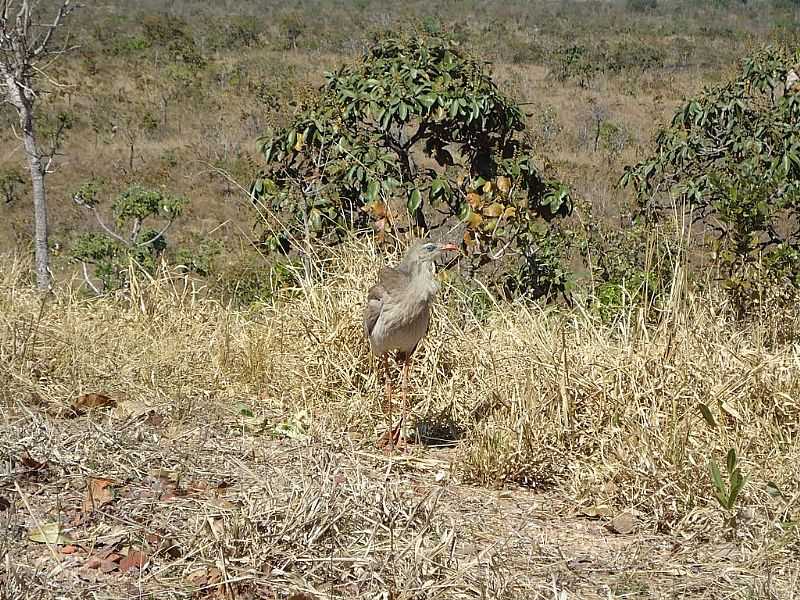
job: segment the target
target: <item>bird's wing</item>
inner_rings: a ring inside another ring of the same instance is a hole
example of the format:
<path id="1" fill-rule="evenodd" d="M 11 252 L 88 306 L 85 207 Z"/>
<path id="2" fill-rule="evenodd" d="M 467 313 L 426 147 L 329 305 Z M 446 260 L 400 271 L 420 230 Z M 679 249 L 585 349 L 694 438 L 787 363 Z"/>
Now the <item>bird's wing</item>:
<path id="1" fill-rule="evenodd" d="M 383 299 L 385 294 L 385 290 L 380 284 L 376 284 L 369 289 L 367 303 L 364 310 L 364 327 L 367 337 L 371 336 L 374 328 L 380 316 L 383 306 Z"/>
<path id="2" fill-rule="evenodd" d="M 379 318 L 385 302 L 393 296 L 399 296 L 408 284 L 408 276 L 403 272 L 393 268 L 383 268 L 379 275 L 378 282 L 369 289 L 368 294 L 367 303 L 364 312 L 364 326 L 367 337 L 371 335 L 375 325 Z"/>

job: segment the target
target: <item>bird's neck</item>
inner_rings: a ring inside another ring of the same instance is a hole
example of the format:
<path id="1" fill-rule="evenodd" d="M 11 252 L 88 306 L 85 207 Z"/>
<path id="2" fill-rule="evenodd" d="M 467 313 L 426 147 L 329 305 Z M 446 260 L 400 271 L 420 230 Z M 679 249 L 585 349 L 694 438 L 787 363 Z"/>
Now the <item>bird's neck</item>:
<path id="1" fill-rule="evenodd" d="M 422 280 L 420 279 L 434 280 L 435 268 L 432 262 L 414 261 L 410 261 L 402 265 L 403 270 L 414 280 Z"/>
<path id="2" fill-rule="evenodd" d="M 438 290 L 438 285 L 435 276 L 435 265 L 431 262 L 414 262 L 409 265 L 403 265 L 411 280 L 411 284 L 410 288 L 414 294 L 426 300 L 431 300 Z"/>

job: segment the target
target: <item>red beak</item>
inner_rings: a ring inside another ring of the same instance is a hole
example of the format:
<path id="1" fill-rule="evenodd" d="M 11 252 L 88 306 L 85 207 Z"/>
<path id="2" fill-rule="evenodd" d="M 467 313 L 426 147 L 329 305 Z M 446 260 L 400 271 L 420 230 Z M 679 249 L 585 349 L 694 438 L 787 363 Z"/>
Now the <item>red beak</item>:
<path id="1" fill-rule="evenodd" d="M 443 251 L 449 250 L 450 251 L 459 251 L 458 247 L 454 244 L 450 243 L 444 243 L 446 244 L 442 244 L 441 249 Z"/>

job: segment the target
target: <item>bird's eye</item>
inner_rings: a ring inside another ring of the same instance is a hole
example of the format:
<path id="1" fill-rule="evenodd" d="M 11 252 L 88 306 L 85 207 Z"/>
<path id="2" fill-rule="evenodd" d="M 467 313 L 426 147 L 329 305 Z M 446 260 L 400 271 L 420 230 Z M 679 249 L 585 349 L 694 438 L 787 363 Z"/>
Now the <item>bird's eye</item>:
<path id="1" fill-rule="evenodd" d="M 424 249 L 428 252 L 433 252 L 435 249 L 435 245 L 431 243 L 424 245 Z"/>

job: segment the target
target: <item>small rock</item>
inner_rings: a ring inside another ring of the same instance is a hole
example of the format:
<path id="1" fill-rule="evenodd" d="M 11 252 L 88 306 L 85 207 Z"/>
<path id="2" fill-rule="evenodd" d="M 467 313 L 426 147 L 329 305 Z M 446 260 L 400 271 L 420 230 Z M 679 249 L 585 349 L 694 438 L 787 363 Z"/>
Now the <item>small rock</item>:
<path id="1" fill-rule="evenodd" d="M 609 525 L 611 530 L 619 534 L 629 534 L 633 532 L 636 526 L 635 519 L 629 512 L 623 512 L 613 518 Z"/>

